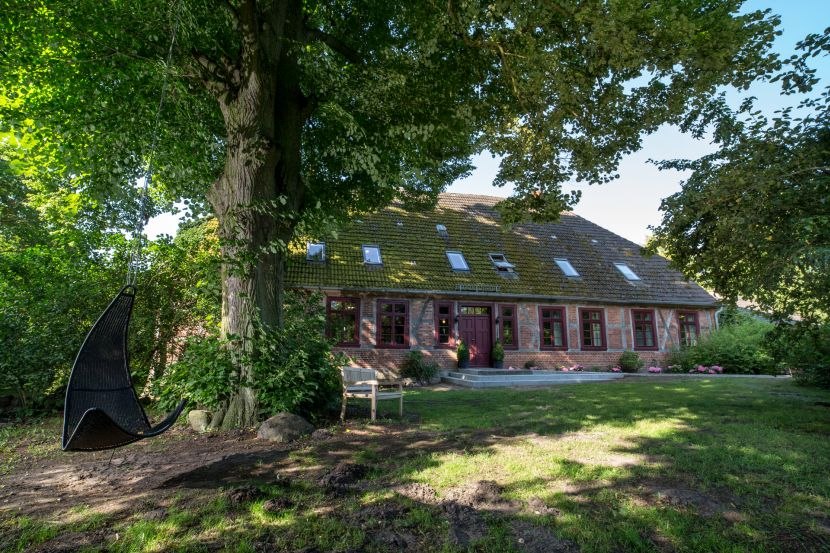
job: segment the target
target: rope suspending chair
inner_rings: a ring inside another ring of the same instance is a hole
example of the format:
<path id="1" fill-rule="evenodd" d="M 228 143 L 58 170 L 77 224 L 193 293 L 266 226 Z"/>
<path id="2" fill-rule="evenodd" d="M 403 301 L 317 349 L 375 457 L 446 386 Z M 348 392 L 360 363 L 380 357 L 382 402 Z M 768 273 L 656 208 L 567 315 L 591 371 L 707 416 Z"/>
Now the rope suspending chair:
<path id="1" fill-rule="evenodd" d="M 155 426 L 151 425 L 138 399 L 131 380 L 127 347 L 127 336 L 135 295 L 135 286 L 127 285 L 120 291 L 94 325 L 87 336 L 76 358 L 69 380 L 65 402 L 62 447 L 64 451 L 87 451 L 109 449 L 129 444 L 138 440 L 160 434 L 172 426 L 181 413 L 186 402 L 182 401 L 162 422 Z"/>
<path id="2" fill-rule="evenodd" d="M 140 202 L 141 210 L 135 228 L 135 243 L 130 256 L 126 284 L 112 301 L 90 330 L 74 362 L 66 392 L 62 445 L 63 451 L 92 451 L 116 448 L 146 438 L 157 436 L 171 427 L 183 411 L 185 399 L 156 426 L 152 426 L 138 399 L 131 379 L 127 344 L 128 330 L 136 292 L 136 276 L 141 266 L 144 241 L 144 227 L 149 217 L 147 203 L 158 134 L 159 120 L 167 86 L 168 71 L 165 70 L 155 121 L 153 138 Z M 167 69 L 171 63 L 178 22 L 177 11 L 167 57 Z"/>

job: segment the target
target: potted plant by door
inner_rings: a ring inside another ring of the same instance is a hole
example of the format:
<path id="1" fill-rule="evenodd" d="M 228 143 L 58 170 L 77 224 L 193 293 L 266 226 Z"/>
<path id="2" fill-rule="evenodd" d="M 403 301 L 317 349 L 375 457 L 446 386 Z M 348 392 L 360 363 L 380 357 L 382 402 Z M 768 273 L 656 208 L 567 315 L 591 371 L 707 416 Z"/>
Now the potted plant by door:
<path id="1" fill-rule="evenodd" d="M 469 349 L 463 341 L 459 340 L 457 347 L 457 354 L 458 368 L 469 368 L 469 360 L 470 356 Z"/>
<path id="2" fill-rule="evenodd" d="M 494 368 L 499 369 L 503 368 L 503 365 L 505 353 L 503 346 L 500 341 L 496 341 L 493 348 L 492 353 L 493 364 Z"/>

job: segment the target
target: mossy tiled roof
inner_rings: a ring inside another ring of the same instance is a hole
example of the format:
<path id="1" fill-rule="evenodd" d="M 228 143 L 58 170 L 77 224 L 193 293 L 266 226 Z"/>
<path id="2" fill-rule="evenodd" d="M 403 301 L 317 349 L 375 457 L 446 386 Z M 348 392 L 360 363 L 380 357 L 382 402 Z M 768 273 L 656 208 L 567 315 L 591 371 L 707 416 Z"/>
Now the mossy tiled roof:
<path id="1" fill-rule="evenodd" d="M 572 213 L 563 213 L 558 223 L 502 226 L 493 207 L 501 198 L 475 195 L 442 194 L 434 210 L 422 212 L 407 212 L 400 207 L 392 206 L 378 213 L 362 217 L 338 233 L 337 240 L 326 240 L 326 261 L 322 263 L 305 261 L 305 244 L 295 246 L 287 271 L 288 286 L 382 291 L 399 290 L 458 293 L 487 296 L 498 295 L 638 304 L 712 305 L 716 300 L 698 285 L 688 281 L 677 271 L 670 269 L 666 260 L 658 256 L 646 257 L 640 254 L 640 246 Z M 489 253 L 502 253 L 516 266 L 515 275 L 507 278 L 497 272 L 489 257 Z M 381 251 L 383 266 L 364 266 L 362 251 L 363 244 L 377 244 Z M 446 256 L 448 250 L 462 252 L 470 268 L 469 272 L 452 271 Z M 555 258 L 567 258 L 580 274 L 578 278 L 566 278 L 555 263 Z M 625 262 L 642 280 L 629 282 L 614 266 L 614 262 Z M 442 238 L 436 230 L 436 223 L 447 227 L 448 237 Z"/>

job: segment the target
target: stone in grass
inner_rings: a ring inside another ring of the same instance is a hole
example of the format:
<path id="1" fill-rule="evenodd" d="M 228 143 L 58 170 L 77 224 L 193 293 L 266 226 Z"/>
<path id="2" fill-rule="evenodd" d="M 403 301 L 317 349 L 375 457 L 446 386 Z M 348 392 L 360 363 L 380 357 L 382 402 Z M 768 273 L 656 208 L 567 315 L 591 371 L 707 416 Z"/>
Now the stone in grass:
<path id="1" fill-rule="evenodd" d="M 332 489 L 344 489 L 356 483 L 365 476 L 368 471 L 368 466 L 342 461 L 317 481 L 319 485 L 325 488 Z"/>
<path id="2" fill-rule="evenodd" d="M 191 410 L 188 414 L 188 421 L 192 429 L 198 432 L 205 432 L 209 425 L 212 417 L 210 412 L 205 410 Z"/>
<path id="3" fill-rule="evenodd" d="M 290 413 L 284 412 L 271 417 L 262 423 L 257 434 L 258 438 L 265 439 L 280 443 L 291 442 L 301 438 L 313 432 L 314 428 L 311 424 L 301 417 Z"/>

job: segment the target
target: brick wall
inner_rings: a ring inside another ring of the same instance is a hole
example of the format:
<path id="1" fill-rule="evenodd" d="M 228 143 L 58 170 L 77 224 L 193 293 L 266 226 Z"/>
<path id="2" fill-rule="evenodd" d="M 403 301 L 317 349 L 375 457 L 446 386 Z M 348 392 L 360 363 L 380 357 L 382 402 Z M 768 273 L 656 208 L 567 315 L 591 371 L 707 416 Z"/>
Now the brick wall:
<path id="1" fill-rule="evenodd" d="M 634 343 L 631 309 L 653 309 L 657 334 L 658 351 L 639 351 L 640 357 L 648 364 L 662 364 L 669 350 L 678 345 L 677 308 L 636 305 L 627 306 L 574 303 L 545 304 L 565 307 L 568 333 L 568 351 L 540 351 L 539 302 L 510 302 L 517 307 L 517 323 L 518 349 L 506 351 L 504 366 L 522 367 L 531 358 L 541 366 L 553 368 L 581 364 L 587 368 L 594 367 L 607 368 L 616 364 L 621 352 L 633 349 Z M 456 357 L 454 349 L 435 348 L 434 301 L 454 301 L 456 315 L 465 300 L 417 297 L 399 298 L 409 301 L 409 349 L 375 348 L 377 336 L 376 315 L 378 296 L 361 293 L 358 297 L 360 306 L 360 347 L 336 348 L 348 355 L 355 365 L 395 371 L 410 350 L 421 350 L 426 358 L 434 360 L 443 368 L 456 368 Z M 604 310 L 607 347 L 606 351 L 582 351 L 579 323 L 579 308 L 600 308 Z M 714 327 L 714 310 L 680 308 L 681 311 L 697 311 L 700 334 L 708 332 Z M 330 292 L 329 295 L 356 297 L 354 294 Z M 467 301 L 481 303 L 481 299 L 471 298 Z M 457 337 L 458 327 L 455 323 L 453 332 Z M 498 334 L 494 327 L 493 336 Z M 498 302 L 492 302 L 494 309 Z"/>

